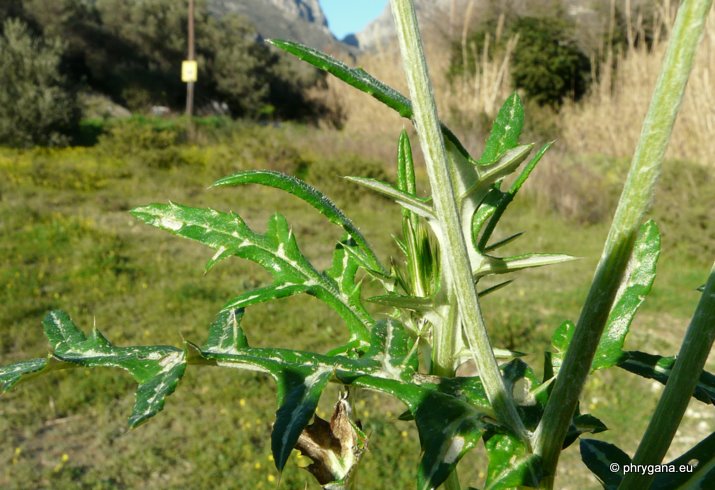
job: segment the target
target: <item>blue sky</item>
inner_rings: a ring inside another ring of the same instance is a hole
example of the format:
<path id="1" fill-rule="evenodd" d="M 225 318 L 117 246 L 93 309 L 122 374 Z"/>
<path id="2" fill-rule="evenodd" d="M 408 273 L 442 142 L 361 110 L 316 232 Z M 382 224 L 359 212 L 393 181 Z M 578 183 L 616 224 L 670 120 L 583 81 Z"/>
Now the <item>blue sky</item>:
<path id="1" fill-rule="evenodd" d="M 364 27 L 377 17 L 383 11 L 389 0 L 319 0 L 322 8 L 328 20 L 329 26 L 332 31 L 338 39 L 342 39 L 347 34 L 361 31 Z"/>

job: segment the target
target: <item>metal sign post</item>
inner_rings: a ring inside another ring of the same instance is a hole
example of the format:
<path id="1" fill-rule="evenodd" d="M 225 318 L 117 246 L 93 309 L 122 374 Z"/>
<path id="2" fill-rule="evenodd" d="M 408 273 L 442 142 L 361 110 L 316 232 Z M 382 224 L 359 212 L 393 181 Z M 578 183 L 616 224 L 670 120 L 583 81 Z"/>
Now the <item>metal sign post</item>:
<path id="1" fill-rule="evenodd" d="M 198 70 L 197 63 L 195 60 L 195 48 L 194 21 L 195 5 L 194 0 L 189 0 L 188 21 L 188 54 L 187 59 L 182 64 L 182 81 L 187 83 L 186 112 L 186 116 L 188 120 L 188 131 L 189 139 L 193 139 L 193 125 L 192 120 L 194 105 L 194 87 L 197 80 Z"/>

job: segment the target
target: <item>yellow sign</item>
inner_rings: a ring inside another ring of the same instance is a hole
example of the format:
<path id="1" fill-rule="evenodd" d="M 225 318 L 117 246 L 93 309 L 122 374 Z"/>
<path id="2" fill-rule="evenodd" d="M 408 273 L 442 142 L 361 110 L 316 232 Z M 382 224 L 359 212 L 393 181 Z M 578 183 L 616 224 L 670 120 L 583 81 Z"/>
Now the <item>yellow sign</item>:
<path id="1" fill-rule="evenodd" d="M 182 82 L 188 83 L 192 83 L 197 81 L 198 69 L 197 62 L 193 60 L 187 60 L 182 62 L 181 76 Z"/>

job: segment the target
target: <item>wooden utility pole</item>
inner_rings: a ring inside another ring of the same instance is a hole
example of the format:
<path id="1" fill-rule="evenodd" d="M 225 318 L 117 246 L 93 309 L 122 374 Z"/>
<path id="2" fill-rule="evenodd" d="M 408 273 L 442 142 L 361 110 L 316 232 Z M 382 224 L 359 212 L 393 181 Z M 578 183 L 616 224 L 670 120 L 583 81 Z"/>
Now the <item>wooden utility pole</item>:
<path id="1" fill-rule="evenodd" d="M 187 60 L 191 62 L 195 61 L 195 50 L 194 27 L 194 15 L 195 7 L 194 0 L 189 0 L 188 23 L 188 53 Z M 195 80 L 187 80 L 187 87 L 186 110 L 186 115 L 189 120 L 189 124 L 191 124 L 191 118 L 193 114 L 194 98 L 194 92 Z"/>

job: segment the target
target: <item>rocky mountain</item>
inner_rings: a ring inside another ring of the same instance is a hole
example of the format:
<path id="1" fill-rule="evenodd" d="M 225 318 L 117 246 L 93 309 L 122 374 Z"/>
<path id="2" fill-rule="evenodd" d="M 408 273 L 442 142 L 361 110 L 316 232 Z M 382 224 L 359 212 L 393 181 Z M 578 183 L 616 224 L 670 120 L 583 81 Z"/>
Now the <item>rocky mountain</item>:
<path id="1" fill-rule="evenodd" d="M 395 32 L 389 2 L 379 17 L 372 22 L 362 31 L 354 35 L 358 47 L 362 50 L 367 50 L 378 49 L 382 46 L 386 46 L 395 42 Z M 415 5 L 419 19 L 421 24 L 437 17 L 441 17 L 444 13 L 448 11 L 451 0 L 416 0 Z M 466 3 L 466 0 L 458 0 L 458 1 Z"/>
<path id="2" fill-rule="evenodd" d="M 318 0 L 208 0 L 209 11 L 215 15 L 234 13 L 244 16 L 252 22 L 261 36 L 268 38 L 280 38 L 297 41 L 322 50 L 333 51 L 344 51 L 349 49 L 346 45 L 337 40 L 329 30 L 327 20 Z"/>

